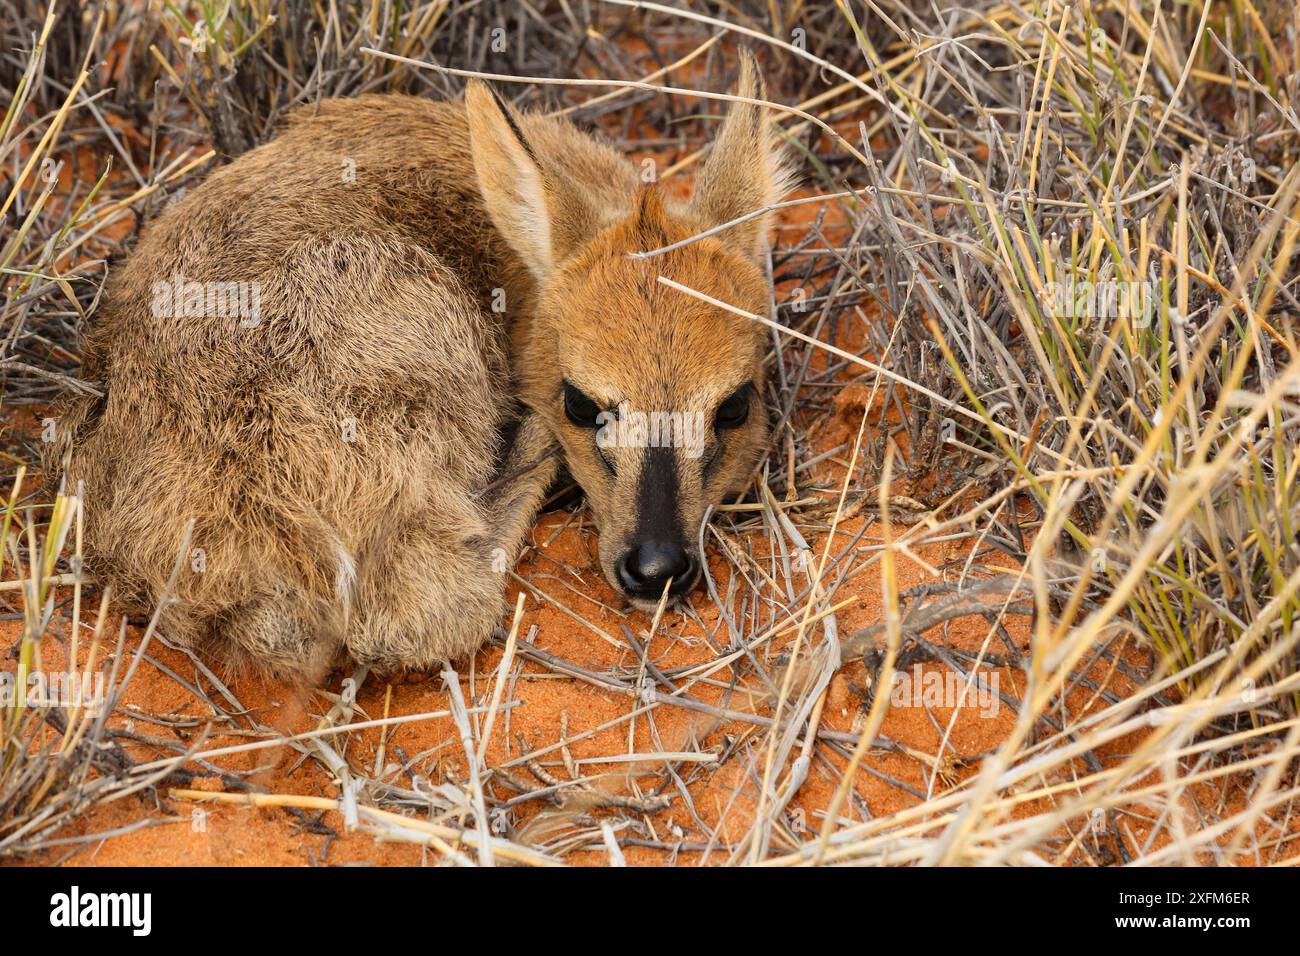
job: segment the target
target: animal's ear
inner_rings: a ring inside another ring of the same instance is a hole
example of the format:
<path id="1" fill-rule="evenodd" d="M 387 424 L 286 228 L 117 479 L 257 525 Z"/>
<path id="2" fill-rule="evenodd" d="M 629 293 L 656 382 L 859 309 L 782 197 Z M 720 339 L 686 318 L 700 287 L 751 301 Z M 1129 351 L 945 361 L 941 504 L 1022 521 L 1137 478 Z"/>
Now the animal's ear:
<path id="1" fill-rule="evenodd" d="M 771 128 L 769 110 L 751 103 L 735 102 L 724 122 L 697 182 L 691 205 L 697 219 L 708 229 L 753 213 L 779 201 L 792 186 L 794 175 Z M 766 214 L 748 220 L 721 233 L 720 237 L 748 256 L 760 254 L 771 216 Z M 766 92 L 752 53 L 742 49 L 736 95 L 751 100 L 765 100 Z"/>
<path id="2" fill-rule="evenodd" d="M 494 225 L 537 278 L 545 279 L 555 267 L 576 250 L 583 239 L 588 213 L 577 191 L 555 171 L 547 168 L 524 134 L 524 119 L 480 80 L 470 80 L 465 95 L 473 161 L 482 196 Z"/>

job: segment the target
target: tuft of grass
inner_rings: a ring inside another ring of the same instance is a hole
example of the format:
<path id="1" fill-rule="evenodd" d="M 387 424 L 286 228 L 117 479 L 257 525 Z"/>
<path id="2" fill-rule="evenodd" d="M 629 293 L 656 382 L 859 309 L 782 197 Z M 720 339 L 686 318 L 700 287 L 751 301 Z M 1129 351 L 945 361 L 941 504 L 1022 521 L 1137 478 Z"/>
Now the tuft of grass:
<path id="1" fill-rule="evenodd" d="M 81 563 L 80 501 L 60 494 L 42 521 L 34 508 L 19 508 L 24 472 L 19 468 L 0 525 L 0 580 L 21 590 L 23 615 L 14 671 L 4 674 L 4 699 L 0 709 L 0 859 L 74 842 L 54 836 L 95 803 L 123 795 L 123 753 L 106 729 L 106 720 L 126 681 L 118 682 L 120 666 L 126 659 L 120 639 L 115 651 L 105 645 L 104 631 L 109 592 L 103 592 L 98 619 L 87 644 L 81 640 L 82 581 L 79 572 L 66 576 L 54 574 L 67 545 L 72 544 L 71 564 L 78 569 Z M 57 607 L 58 584 L 71 584 L 73 589 L 72 629 L 62 666 L 49 668 L 43 654 Z"/>

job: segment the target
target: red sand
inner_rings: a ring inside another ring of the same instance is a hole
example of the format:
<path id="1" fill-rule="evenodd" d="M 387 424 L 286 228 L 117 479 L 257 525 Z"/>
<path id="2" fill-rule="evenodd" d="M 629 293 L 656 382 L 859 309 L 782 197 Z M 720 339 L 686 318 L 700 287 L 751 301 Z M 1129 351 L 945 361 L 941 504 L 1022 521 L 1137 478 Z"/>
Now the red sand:
<path id="1" fill-rule="evenodd" d="M 338 836 L 318 834 L 284 809 L 192 804 L 148 794 L 93 809 L 75 828 L 79 834 L 104 833 L 148 818 L 160 824 L 105 839 L 71 857 L 70 865 L 215 865 L 344 863 L 419 864 L 428 851 L 414 845 L 376 842 L 366 834 L 344 832 L 341 814 L 326 811 L 320 821 Z M 553 673 L 529 661 L 512 691 L 518 705 L 498 718 L 486 755 L 489 768 L 519 756 L 520 736 L 534 749 L 557 743 L 565 719 L 568 740 L 630 711 L 634 699 Z M 640 613 L 615 611 L 618 601 L 595 564 L 594 532 L 566 512 L 543 515 L 532 533 L 534 548 L 516 571 L 611 636 L 625 623 L 643 641 L 649 623 Z M 527 596 L 521 636 L 535 626 L 534 645 L 549 654 L 597 672 L 639 665 L 630 647 L 610 645 L 554 606 Z M 872 753 L 865 765 L 923 793 L 930 787 L 928 755 L 936 754 L 951 708 L 891 707 L 881 731 L 916 753 Z M 692 765 L 683 766 L 695 810 L 723 844 L 736 840 L 750 827 L 757 791 L 741 758 L 733 756 L 721 768 L 691 776 Z M 450 720 L 440 718 L 392 727 L 384 739 L 386 777 L 410 786 L 410 776 L 394 773 L 398 748 L 409 756 L 443 745 L 415 770 L 435 782 L 464 780 L 465 758 Z M 334 798 L 338 789 L 321 766 L 286 747 L 216 759 L 226 770 L 258 770 L 251 780 L 276 793 Z M 236 697 L 261 722 L 285 732 L 309 731 L 330 703 L 320 698 L 302 700 L 292 687 L 245 675 L 229 684 Z M 936 795 L 977 771 L 978 759 L 999 745 L 1015 722 L 1012 709 L 1004 705 L 992 719 L 965 708 L 954 725 Z M 438 675 L 410 675 L 390 685 L 372 678 L 359 693 L 357 719 L 441 710 L 449 705 Z M 125 709 L 152 715 L 211 717 L 210 709 L 158 668 L 145 663 L 128 690 Z M 716 654 L 685 616 L 668 614 L 648 651 L 661 670 L 709 660 Z M 837 768 L 834 776 L 818 761 L 791 806 L 791 813 L 816 833 L 845 762 L 823 745 L 818 753 Z M 880 620 L 880 576 L 875 566 L 843 585 L 835 600 L 854 599 L 837 614 L 842 636 Z M 830 685 L 820 727 L 851 733 L 861 698 L 850 687 L 868 682 L 861 661 L 848 663 Z M 858 820 L 861 807 L 878 817 L 916 805 L 916 795 L 861 769 L 854 784 L 860 803 L 843 811 Z M 708 840 L 679 798 L 671 807 L 642 819 L 657 841 L 701 844 Z M 469 665 L 461 664 L 462 686 L 471 705 L 488 703 L 502 650 L 488 647 Z M 630 752 L 626 722 L 570 745 L 574 761 Z M 653 716 L 665 749 L 677 749 L 700 720 L 681 708 L 661 706 Z M 819 441 L 831 448 L 857 427 L 862 406 L 848 389 Z M 346 758 L 369 776 L 374 770 L 380 730 L 351 733 Z M 970 651 L 986 640 L 988 627 L 980 618 L 964 618 L 948 626 L 946 643 Z M 964 541 L 916 548 L 918 558 L 939 570 L 967 557 Z M 149 655 L 189 681 L 201 681 L 188 657 L 154 642 Z M 924 567 L 902 556 L 898 566 L 899 587 L 905 590 L 935 579 Z M 729 739 L 753 732 L 744 722 L 711 729 L 704 747 L 720 754 Z M 541 812 L 562 819 L 565 813 L 538 799 L 520 805 L 515 823 L 523 828 Z M 669 851 L 629 846 L 624 852 L 630 864 L 669 863 Z M 771 714 L 764 701 L 737 692 L 727 703 L 732 709 Z M 637 719 L 632 751 L 655 750 L 647 722 Z M 50 636 L 43 644 L 46 670 L 62 667 L 62 647 Z M 1022 675 L 1009 668 L 998 672 L 1003 692 L 1018 697 Z M 601 864 L 607 856 L 600 847 L 568 854 L 568 862 Z M 705 595 L 696 593 L 692 603 L 710 629 L 718 616 Z M 1131 688 L 1105 666 L 1092 675 L 1120 693 Z M 126 748 L 135 760 L 156 759 L 167 752 L 134 743 Z M 720 702 L 722 689 L 699 683 L 690 692 L 701 700 Z M 1025 621 L 1011 618 L 1008 626 L 1021 651 L 1027 647 Z M 19 636 L 17 621 L 0 623 L 0 642 L 7 647 Z M 169 729 L 139 720 L 133 729 L 149 736 L 167 736 Z M 836 541 L 841 547 L 866 519 L 847 520 Z M 207 749 L 248 741 L 245 737 L 215 736 L 202 746 Z M 823 486 L 842 475 L 842 468 L 829 463 L 817 477 Z M 552 774 L 567 779 L 568 773 L 552 754 L 543 759 Z M 760 763 L 766 747 L 760 732 L 759 746 L 741 756 Z M 725 582 L 726 564 L 714 555 L 710 567 Z M 1107 752 L 1129 753 L 1136 740 L 1122 740 Z M 206 778 L 197 789 L 223 789 L 219 778 Z M 793 641 L 792 632 L 774 641 L 773 654 Z M 686 851 L 678 861 L 695 865 L 702 854 Z M 713 849 L 708 862 L 726 859 L 726 846 Z M 1070 704 L 1080 707 L 1093 694 L 1077 692 Z M 1140 667 L 1143 656 L 1130 649 L 1125 658 Z M 521 766 L 510 773 L 536 786 Z M 924 664 L 923 671 L 948 672 L 942 664 Z M 1144 827 L 1136 820 L 1131 831 L 1142 840 Z M 337 692 L 342 675 L 335 674 L 328 687 Z M 764 555 L 766 540 L 757 540 L 754 553 Z M 1047 809 L 1027 803 L 1018 813 Z M 776 837 L 773 850 L 790 849 Z M 578 766 L 579 774 L 604 769 Z M 824 535 L 809 542 L 821 549 Z M 66 621 L 53 630 L 66 635 Z"/>

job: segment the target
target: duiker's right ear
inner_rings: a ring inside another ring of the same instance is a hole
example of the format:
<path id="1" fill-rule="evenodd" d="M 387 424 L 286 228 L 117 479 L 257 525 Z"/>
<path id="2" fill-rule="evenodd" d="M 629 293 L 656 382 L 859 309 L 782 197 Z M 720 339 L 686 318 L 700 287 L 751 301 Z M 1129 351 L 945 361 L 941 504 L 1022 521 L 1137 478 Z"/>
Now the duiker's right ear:
<path id="1" fill-rule="evenodd" d="M 772 130 L 767 110 L 751 102 L 766 99 L 765 85 L 753 54 L 742 49 L 737 94 L 749 102 L 734 102 L 715 141 L 712 151 L 699 175 L 691 204 L 702 224 L 710 228 L 741 218 L 777 203 L 793 185 L 794 173 L 785 153 L 779 146 Z M 770 214 L 746 220 L 722 233 L 720 237 L 750 257 L 761 254 Z"/>
<path id="2" fill-rule="evenodd" d="M 574 189 L 552 170 L 547 170 L 523 133 L 519 114 L 480 80 L 470 80 L 465 93 L 473 161 L 480 188 L 493 224 L 537 278 L 543 279 L 579 245 L 585 216 L 582 204 Z"/>

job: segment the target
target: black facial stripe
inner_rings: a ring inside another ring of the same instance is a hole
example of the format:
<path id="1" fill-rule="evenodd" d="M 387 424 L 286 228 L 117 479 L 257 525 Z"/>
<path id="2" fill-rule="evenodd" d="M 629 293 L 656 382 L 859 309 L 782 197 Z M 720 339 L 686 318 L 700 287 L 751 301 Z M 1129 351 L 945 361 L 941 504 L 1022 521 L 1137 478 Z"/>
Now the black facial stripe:
<path id="1" fill-rule="evenodd" d="M 638 509 L 633 537 L 634 541 L 658 541 L 668 543 L 681 542 L 683 534 L 679 511 L 680 479 L 675 449 L 671 447 L 650 447 L 645 450 L 638 482 L 637 505 Z"/>

